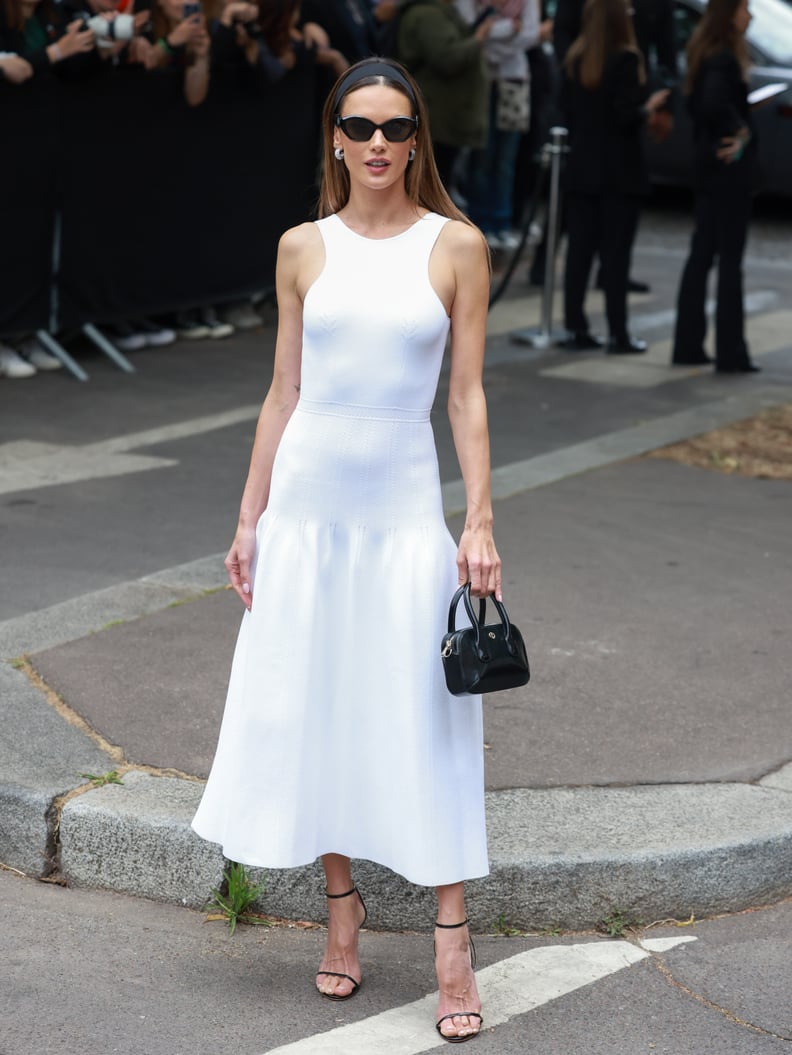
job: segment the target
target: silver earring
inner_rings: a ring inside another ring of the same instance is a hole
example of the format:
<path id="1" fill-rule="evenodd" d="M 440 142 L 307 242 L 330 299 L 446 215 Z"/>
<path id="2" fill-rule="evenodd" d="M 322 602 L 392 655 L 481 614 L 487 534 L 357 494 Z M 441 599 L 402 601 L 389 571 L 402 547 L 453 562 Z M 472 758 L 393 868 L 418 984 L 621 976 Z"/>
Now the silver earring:
<path id="1" fill-rule="evenodd" d="M 416 150 L 415 148 L 411 148 L 408 155 L 408 159 L 409 161 L 413 161 L 416 155 Z"/>
<path id="2" fill-rule="evenodd" d="M 336 147 L 334 151 L 334 156 L 338 161 L 342 161 L 344 158 L 344 152 L 342 148 Z"/>

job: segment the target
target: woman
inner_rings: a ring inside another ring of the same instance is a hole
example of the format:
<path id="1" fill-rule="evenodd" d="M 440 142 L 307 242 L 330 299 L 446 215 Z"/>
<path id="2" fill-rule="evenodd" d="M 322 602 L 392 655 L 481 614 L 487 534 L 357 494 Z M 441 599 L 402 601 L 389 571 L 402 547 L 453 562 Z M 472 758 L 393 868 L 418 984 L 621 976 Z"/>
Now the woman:
<path id="1" fill-rule="evenodd" d="M 458 3 L 458 8 L 471 24 L 495 6 L 496 16 L 484 45 L 490 81 L 489 124 L 488 138 L 485 147 L 471 151 L 466 188 L 470 217 L 483 232 L 491 249 L 515 249 L 520 240 L 511 229 L 516 165 L 522 137 L 530 128 L 530 72 L 527 50 L 536 46 L 549 31 L 549 22 L 541 29 L 538 0 L 498 0 L 492 5 L 483 0 L 468 0 L 465 4 Z"/>
<path id="2" fill-rule="evenodd" d="M 94 33 L 80 19 L 65 24 L 58 7 L 50 0 L 0 0 L 0 52 L 12 54 L 17 63 L 9 63 L 11 71 L 6 77 L 18 84 L 29 77 L 51 71 L 55 66 L 75 57 L 96 51 Z M 19 62 L 24 60 L 25 66 L 20 68 Z M 16 76 L 21 70 L 23 77 Z"/>
<path id="3" fill-rule="evenodd" d="M 591 335 L 583 307 L 593 258 L 599 248 L 609 336 L 606 350 L 614 355 L 645 352 L 647 343 L 630 338 L 627 327 L 627 289 L 631 249 L 639 218 L 641 198 L 649 189 L 642 139 L 644 122 L 661 108 L 669 95 L 667 89 L 648 94 L 643 61 L 636 43 L 626 0 L 586 0 L 580 34 L 570 47 L 565 59 L 564 106 L 569 127 L 569 154 L 565 179 L 567 198 L 568 246 L 565 277 L 565 324 L 570 336 L 566 346 L 574 351 L 600 347 L 602 342 Z"/>
<path id="4" fill-rule="evenodd" d="M 172 67 L 183 70 L 184 97 L 189 105 L 196 106 L 204 102 L 208 94 L 210 78 L 210 41 L 205 18 L 198 5 L 190 5 L 181 0 L 156 0 L 151 10 L 153 31 L 156 43 L 144 60 L 148 68 Z M 198 11 L 191 10 L 192 7 L 199 7 Z"/>
<path id="5" fill-rule="evenodd" d="M 474 29 L 467 25 L 450 0 L 403 0 L 400 10 L 397 40 L 398 57 L 415 77 L 425 98 L 432 121 L 435 161 L 445 188 L 452 186 L 454 167 L 462 147 L 483 148 L 487 140 L 489 85 L 483 47 L 493 24 L 493 17 L 484 18 Z"/>
<path id="6" fill-rule="evenodd" d="M 672 362 L 679 365 L 711 363 L 703 348 L 707 329 L 705 310 L 708 274 L 718 256 L 715 371 L 732 374 L 758 372 L 759 368 L 751 361 L 744 333 L 742 262 L 751 212 L 751 200 L 758 181 L 757 149 L 747 96 L 747 71 L 749 63 L 745 36 L 751 17 L 747 0 L 711 0 L 688 45 L 687 101 L 694 125 L 696 202 L 694 231 L 679 290 Z"/>
<path id="7" fill-rule="evenodd" d="M 489 279 L 487 248 L 481 234 L 465 220 L 442 189 L 433 160 L 425 106 L 413 80 L 397 63 L 366 59 L 339 78 L 323 110 L 324 170 L 319 220 L 288 231 L 281 240 L 276 274 L 279 317 L 273 380 L 259 420 L 237 531 L 226 561 L 231 583 L 246 606 L 215 763 L 193 826 L 201 836 L 221 843 L 228 858 L 263 867 L 293 867 L 323 858 L 330 926 L 315 987 L 328 998 L 347 999 L 359 988 L 358 934 L 366 910 L 351 877 L 350 857 L 375 860 L 418 884 L 437 887 L 436 967 L 440 991 L 437 1030 L 454 1043 L 476 1035 L 482 1020 L 467 938 L 463 880 L 487 874 L 480 698 L 448 696 L 438 653 L 449 601 L 456 584 L 470 579 L 475 596 L 501 595 L 500 563 L 493 540 L 486 405 L 481 382 Z M 449 327 L 452 336 L 448 412 L 467 494 L 467 519 L 457 548 L 448 534 L 443 517 L 436 455 L 429 419 Z"/>

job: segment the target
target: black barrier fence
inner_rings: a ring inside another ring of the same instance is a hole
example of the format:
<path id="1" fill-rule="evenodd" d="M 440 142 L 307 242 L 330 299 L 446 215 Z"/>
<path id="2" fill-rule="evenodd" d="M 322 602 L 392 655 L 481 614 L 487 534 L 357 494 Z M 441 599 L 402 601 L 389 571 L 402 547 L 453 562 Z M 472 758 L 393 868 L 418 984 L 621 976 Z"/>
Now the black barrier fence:
<path id="1" fill-rule="evenodd" d="M 288 227 L 311 217 L 315 199 L 318 128 L 314 66 L 306 62 L 260 94 L 247 93 L 232 75 L 214 77 L 208 101 L 193 109 L 184 103 L 180 72 L 121 68 L 82 83 L 63 83 L 42 76 L 22 86 L 0 85 L 0 338 L 45 329 L 55 332 L 232 299 L 272 286 L 278 236 Z"/>

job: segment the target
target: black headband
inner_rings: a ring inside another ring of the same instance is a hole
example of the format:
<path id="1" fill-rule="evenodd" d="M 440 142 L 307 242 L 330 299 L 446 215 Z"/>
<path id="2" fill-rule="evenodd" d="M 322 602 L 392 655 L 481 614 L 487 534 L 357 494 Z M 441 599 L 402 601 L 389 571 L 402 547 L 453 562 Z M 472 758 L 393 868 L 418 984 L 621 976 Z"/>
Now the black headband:
<path id="1" fill-rule="evenodd" d="M 354 85 L 365 79 L 381 76 L 395 82 L 404 88 L 413 105 L 414 109 L 418 109 L 414 90 L 406 78 L 399 69 L 385 62 L 374 60 L 352 70 L 349 75 L 342 80 L 337 89 L 334 101 L 334 112 L 337 112 L 341 101 Z"/>

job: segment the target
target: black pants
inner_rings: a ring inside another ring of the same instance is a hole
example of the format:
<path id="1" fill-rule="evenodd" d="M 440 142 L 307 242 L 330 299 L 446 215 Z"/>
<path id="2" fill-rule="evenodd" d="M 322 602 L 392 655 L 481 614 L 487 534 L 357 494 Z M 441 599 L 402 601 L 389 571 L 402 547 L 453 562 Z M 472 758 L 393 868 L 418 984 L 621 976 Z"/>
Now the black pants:
<path id="1" fill-rule="evenodd" d="M 640 214 L 640 199 L 636 196 L 608 193 L 597 195 L 570 194 L 566 195 L 568 239 L 564 294 L 565 327 L 572 333 L 587 333 L 589 329 L 584 303 L 593 260 L 599 250 L 602 267 L 602 276 L 609 336 L 619 342 L 628 339 L 627 320 L 627 288 L 631 253 Z"/>
<path id="2" fill-rule="evenodd" d="M 729 369 L 743 365 L 749 357 L 744 335 L 743 285 L 742 262 L 751 212 L 751 196 L 747 191 L 728 195 L 697 194 L 695 209 L 695 225 L 688 258 L 683 270 L 678 297 L 672 361 L 679 363 L 702 361 L 707 325 L 705 310 L 708 276 L 717 256 L 718 262 L 716 323 L 716 366 Z"/>
<path id="3" fill-rule="evenodd" d="M 434 157 L 440 178 L 446 190 L 449 191 L 453 185 L 453 175 L 455 163 L 458 156 L 460 148 L 449 144 L 441 143 L 436 141 L 433 143 Z"/>

